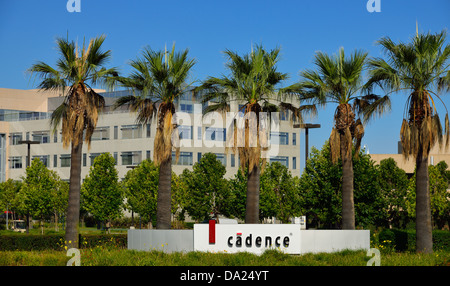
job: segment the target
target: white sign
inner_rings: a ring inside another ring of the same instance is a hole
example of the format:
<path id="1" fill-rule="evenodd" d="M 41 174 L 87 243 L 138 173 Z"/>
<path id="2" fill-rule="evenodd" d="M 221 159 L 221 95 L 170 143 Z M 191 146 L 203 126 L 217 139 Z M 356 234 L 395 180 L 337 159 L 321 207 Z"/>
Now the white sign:
<path id="1" fill-rule="evenodd" d="M 194 224 L 194 251 L 204 251 L 215 252 L 234 253 L 244 251 L 259 254 L 263 253 L 266 249 L 276 249 L 285 253 L 292 254 L 300 254 L 300 230 L 299 225 L 291 224 L 216 224 Z"/>

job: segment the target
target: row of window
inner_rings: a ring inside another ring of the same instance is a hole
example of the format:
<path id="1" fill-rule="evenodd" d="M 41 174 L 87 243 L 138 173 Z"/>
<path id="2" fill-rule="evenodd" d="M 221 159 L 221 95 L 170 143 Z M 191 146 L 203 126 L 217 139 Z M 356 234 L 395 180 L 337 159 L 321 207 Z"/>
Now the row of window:
<path id="1" fill-rule="evenodd" d="M 38 141 L 42 144 L 54 142 L 52 143 L 58 143 L 58 135 L 56 132 L 53 136 L 53 142 L 51 136 L 50 131 L 35 131 L 31 132 L 26 132 L 25 136 L 26 140 Z M 135 139 L 143 137 L 143 130 L 142 125 L 120 125 L 121 135 L 121 139 Z M 93 133 L 91 139 L 93 141 L 110 140 L 111 136 L 110 131 L 110 126 L 104 127 L 97 127 Z M 13 133 L 10 133 L 10 145 L 20 145 L 19 141 L 22 141 L 24 137 L 22 132 L 17 132 Z M 119 126 L 113 126 L 113 139 L 119 139 Z M 146 130 L 146 138 L 150 137 L 151 131 L 150 124 L 147 124 L 145 128 Z M 60 143 L 63 139 L 59 139 Z M 58 134 L 61 136 L 61 133 Z"/>
<path id="2" fill-rule="evenodd" d="M 49 155 L 32 156 L 32 160 L 38 158 L 43 162 L 46 167 L 51 167 L 55 168 L 60 167 L 70 167 L 71 154 L 62 154 L 60 155 L 53 155 L 53 164 L 50 166 L 50 160 L 51 156 Z M 120 152 L 120 159 L 119 156 L 119 152 L 114 152 L 113 156 L 116 162 L 120 162 L 123 165 L 138 165 L 142 160 L 142 151 L 127 151 L 125 152 Z M 192 152 L 180 152 L 178 160 L 176 162 L 176 155 L 174 151 L 172 154 L 172 164 L 179 165 L 192 166 L 194 153 Z M 270 158 L 270 162 L 278 162 L 287 167 L 291 167 L 293 169 L 297 169 L 297 158 L 292 156 L 292 165 L 289 166 L 289 156 L 277 156 Z M 20 169 L 24 167 L 26 163 L 24 163 L 22 156 L 13 156 L 9 158 L 9 165 L 10 169 Z M 83 152 L 82 159 L 82 166 L 86 167 L 89 160 L 90 166 L 92 166 L 96 157 L 102 154 L 100 153 L 90 153 L 89 155 Z M 220 153 L 216 153 L 216 158 L 225 166 L 227 166 L 227 158 L 226 154 Z M 230 154 L 230 163 L 229 167 L 236 167 L 238 163 L 234 154 Z M 151 159 L 149 149 L 146 153 L 146 159 Z M 200 161 L 202 153 L 198 152 L 197 155 L 197 161 Z M 28 156 L 25 156 L 25 162 L 26 162 Z"/>
<path id="3" fill-rule="evenodd" d="M 143 129 L 141 125 L 122 125 L 120 129 L 121 131 L 121 139 L 133 139 L 142 138 L 142 133 Z M 222 128 L 206 127 L 205 130 L 204 139 L 210 141 L 226 141 L 226 129 Z M 50 131 L 35 131 L 33 132 L 26 132 L 26 140 L 31 140 L 40 142 L 42 144 L 51 143 L 51 138 Z M 270 140 L 271 144 L 285 145 L 289 145 L 289 132 L 270 132 Z M 110 127 L 97 127 L 92 135 L 91 140 L 93 141 L 106 140 L 110 140 Z M 193 130 L 194 126 L 187 126 L 182 125 L 178 126 L 180 139 L 184 139 L 193 140 Z M 18 132 L 19 133 L 10 133 L 10 145 L 19 145 L 19 142 L 23 140 L 23 134 Z M 151 135 L 151 131 L 150 124 L 146 124 L 146 136 L 148 139 Z M 114 139 L 118 139 L 118 126 L 114 126 Z M 198 127 L 198 140 L 202 140 L 202 127 Z M 292 133 L 292 145 L 296 145 L 296 140 L 297 138 L 296 133 Z M 57 134 L 53 134 L 53 143 L 58 143 L 58 138 Z"/>

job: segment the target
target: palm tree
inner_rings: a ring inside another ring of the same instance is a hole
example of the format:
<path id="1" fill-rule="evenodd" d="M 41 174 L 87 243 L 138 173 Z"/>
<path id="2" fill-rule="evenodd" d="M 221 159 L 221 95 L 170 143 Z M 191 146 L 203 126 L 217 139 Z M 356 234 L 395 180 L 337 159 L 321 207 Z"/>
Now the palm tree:
<path id="1" fill-rule="evenodd" d="M 203 103 L 211 102 L 204 110 L 204 114 L 212 112 L 230 112 L 230 102 L 235 101 L 243 103 L 239 110 L 245 118 L 243 132 L 238 132 L 235 118 L 232 127 L 233 133 L 228 133 L 227 146 L 232 145 L 233 152 L 239 154 L 241 171 L 248 168 L 246 211 L 245 223 L 259 223 L 259 206 L 260 176 L 265 159 L 261 157 L 261 151 L 267 147 L 267 130 L 260 129 L 260 116 L 261 112 L 269 112 L 284 109 L 289 109 L 297 120 L 301 121 L 302 113 L 306 113 L 308 107 L 296 108 L 293 104 L 285 103 L 278 106 L 272 103 L 272 99 L 280 100 L 281 96 L 275 97 L 276 86 L 287 78 L 287 74 L 277 72 L 276 65 L 279 60 L 280 49 L 278 48 L 267 52 L 262 46 L 257 46 L 254 51 L 241 57 L 235 52 L 228 50 L 224 52 L 228 59 L 227 68 L 231 75 L 220 78 L 210 77 L 195 91 L 201 92 Z"/>
<path id="2" fill-rule="evenodd" d="M 83 140 L 90 145 L 90 140 L 97 123 L 99 113 L 104 106 L 104 99 L 90 85 L 103 84 L 107 78 L 117 74 L 116 68 L 106 69 L 103 65 L 110 59 L 111 51 L 101 51 L 101 47 L 105 39 L 103 35 L 89 41 L 87 47 L 84 42 L 81 50 L 75 42 L 59 38 L 57 40 L 57 44 L 60 55 L 55 68 L 43 62 L 39 62 L 33 65 L 28 71 L 41 77 L 42 81 L 38 84 L 39 89 L 61 91 L 64 96 L 64 102 L 52 113 L 51 122 L 54 132 L 62 121 L 62 135 L 64 148 L 71 146 L 70 182 L 65 239 L 68 247 L 78 247 L 78 229 L 80 206 L 80 189 L 81 161 Z"/>
<path id="3" fill-rule="evenodd" d="M 381 97 L 371 94 L 363 94 L 363 85 L 362 81 L 363 73 L 368 54 L 357 50 L 352 53 L 350 57 L 346 57 L 342 47 L 336 55 L 331 56 L 320 51 L 315 55 L 314 63 L 317 67 L 317 71 L 311 70 L 305 70 L 300 73 L 302 79 L 294 85 L 287 87 L 284 91 L 298 94 L 302 101 L 309 101 L 319 105 L 325 105 L 329 103 L 337 104 L 334 116 L 334 124 L 329 140 L 332 162 L 336 164 L 340 158 L 343 167 L 342 182 L 342 229 L 355 229 L 355 217 L 353 193 L 353 160 L 352 150 L 355 141 L 355 157 L 359 152 L 360 145 L 364 132 L 364 123 L 374 116 L 383 113 L 386 108 L 390 108 L 389 97 Z"/>
<path id="4" fill-rule="evenodd" d="M 118 77 L 114 80 L 122 86 L 131 89 L 134 94 L 120 98 L 116 102 L 116 107 L 127 105 L 130 110 L 137 113 L 137 121 L 142 124 L 146 124 L 157 116 L 157 126 L 154 144 L 154 162 L 160 166 L 157 202 L 157 229 L 171 229 L 171 188 L 172 166 L 173 134 L 176 129 L 176 124 L 173 124 L 173 117 L 175 113 L 175 100 L 181 97 L 190 85 L 187 81 L 190 71 L 195 64 L 195 60 L 188 58 L 188 49 L 181 52 L 175 52 L 175 44 L 170 52 L 162 51 L 154 51 L 148 47 L 143 50 L 142 57 L 132 61 L 130 65 L 135 71 L 128 77 Z M 175 148 L 177 159 L 179 152 L 179 148 Z"/>
<path id="5" fill-rule="evenodd" d="M 438 100 L 443 104 L 444 103 L 438 94 L 443 91 L 450 91 L 450 45 L 444 46 L 446 31 L 435 34 L 418 34 L 408 43 L 400 42 L 396 44 L 388 37 L 381 38 L 378 42 L 386 53 L 387 60 L 376 58 L 369 61 L 370 77 L 367 83 L 367 88 L 380 87 L 389 95 L 396 92 L 405 91 L 409 93 L 406 103 L 404 117 L 400 131 L 403 154 L 405 158 L 413 157 L 416 161 L 416 252 L 432 252 L 432 232 L 431 213 L 428 172 L 428 158 L 430 149 L 438 142 L 442 148 L 445 139 L 445 146 L 448 146 L 450 137 L 448 111 L 445 117 L 445 136 L 443 136 L 442 128 L 436 107 Z"/>

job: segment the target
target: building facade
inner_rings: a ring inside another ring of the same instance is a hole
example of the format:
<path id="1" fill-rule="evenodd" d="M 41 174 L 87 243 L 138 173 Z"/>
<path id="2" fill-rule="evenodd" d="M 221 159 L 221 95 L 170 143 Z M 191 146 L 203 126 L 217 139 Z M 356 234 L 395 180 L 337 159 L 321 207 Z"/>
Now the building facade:
<path id="1" fill-rule="evenodd" d="M 63 98 L 56 93 L 33 90 L 0 89 L 0 182 L 11 178 L 19 181 L 24 176 L 27 163 L 28 145 L 21 142 L 27 140 L 38 141 L 30 146 L 30 156 L 31 160 L 37 157 L 50 169 L 55 171 L 65 180 L 69 180 L 70 166 L 70 148 L 63 148 L 60 128 L 53 132 L 50 126 L 50 118 L 52 111 L 62 103 Z M 92 137 L 90 147 L 83 143 L 82 166 L 81 178 L 85 178 L 96 157 L 103 153 L 109 152 L 115 159 L 120 180 L 134 166 L 148 158 L 152 159 L 156 125 L 155 121 L 145 125 L 136 122 L 136 114 L 129 112 L 127 108 L 113 109 L 112 106 L 119 96 L 128 95 L 127 91 L 106 92 L 98 90 L 105 98 L 106 106 L 98 121 L 96 129 Z M 234 176 L 239 168 L 239 158 L 232 151 L 226 152 L 226 141 L 230 115 L 238 118 L 244 115 L 238 110 L 242 106 L 238 103 L 231 105 L 229 114 L 212 114 L 202 117 L 202 105 L 197 103 L 192 97 L 192 93 L 187 92 L 176 104 L 180 154 L 177 162 L 173 152 L 173 171 L 179 175 L 186 168 L 190 168 L 207 152 L 215 153 L 218 159 L 226 166 L 226 178 Z M 280 113 L 273 119 L 269 135 L 268 150 L 264 155 L 269 163 L 276 161 L 288 167 L 293 176 L 300 176 L 300 129 L 294 128 L 286 113 Z"/>

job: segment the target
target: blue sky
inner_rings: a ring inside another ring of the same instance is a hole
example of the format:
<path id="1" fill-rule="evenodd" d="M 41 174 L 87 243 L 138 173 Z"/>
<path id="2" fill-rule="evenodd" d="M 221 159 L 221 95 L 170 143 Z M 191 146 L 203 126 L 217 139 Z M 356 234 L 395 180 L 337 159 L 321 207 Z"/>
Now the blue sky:
<path id="1" fill-rule="evenodd" d="M 189 48 L 191 57 L 196 58 L 197 62 L 192 77 L 199 82 L 209 76 L 219 76 L 225 73 L 223 50 L 230 49 L 242 54 L 249 52 L 252 44 L 262 44 L 268 49 L 281 47 L 282 57 L 278 66 L 279 70 L 289 74 L 290 78 L 284 85 L 292 84 L 299 79 L 299 71 L 313 67 L 312 60 L 316 50 L 335 54 L 341 46 L 349 53 L 356 49 L 363 49 L 373 57 L 382 56 L 382 52 L 375 42 L 383 36 L 389 36 L 395 41 L 407 41 L 415 34 L 417 20 L 420 32 L 438 32 L 450 26 L 450 0 L 380 0 L 381 12 L 369 13 L 366 8 L 367 0 L 318 0 L 310 1 L 238 0 L 220 1 L 180 0 L 164 1 L 142 0 L 81 0 L 81 13 L 69 13 L 66 8 L 67 0 L 0 0 L 0 88 L 34 89 L 36 85 L 24 71 L 37 61 L 41 60 L 52 65 L 56 62 L 55 38 L 59 36 L 81 41 L 103 34 L 107 36 L 103 48 L 112 50 L 112 60 L 109 66 L 117 66 L 124 75 L 129 73 L 128 62 L 139 54 L 143 47 L 148 45 L 154 49 L 163 49 L 165 45 L 170 47 L 175 41 L 177 49 Z M 362 145 L 367 145 L 371 153 L 396 153 L 406 94 L 393 95 L 392 112 L 368 124 Z M 333 115 L 336 105 L 319 111 L 318 117 L 309 122 L 322 124 L 322 128 L 310 131 L 310 145 L 320 149 L 331 132 Z M 304 136 L 301 140 L 301 156 L 304 155 Z M 450 98 L 447 94 L 443 99 L 450 108 Z"/>

